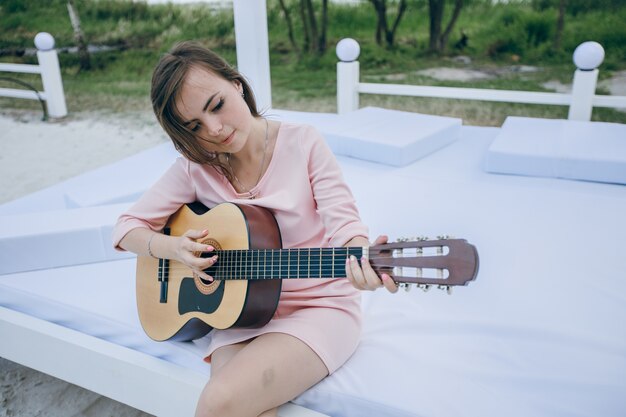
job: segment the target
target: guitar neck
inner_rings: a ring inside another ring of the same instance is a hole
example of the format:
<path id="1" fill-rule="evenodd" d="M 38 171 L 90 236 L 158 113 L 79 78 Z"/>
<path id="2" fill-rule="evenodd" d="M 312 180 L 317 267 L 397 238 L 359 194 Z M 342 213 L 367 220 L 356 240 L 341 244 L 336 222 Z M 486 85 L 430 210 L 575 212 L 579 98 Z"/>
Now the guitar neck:
<path id="1" fill-rule="evenodd" d="M 305 248 L 283 249 L 223 250 L 218 250 L 202 256 L 206 257 L 218 254 L 218 262 L 204 271 L 218 280 L 249 280 L 282 279 L 331 278 L 346 278 L 345 265 L 347 257 L 353 255 L 360 260 L 363 252 L 363 247 L 337 247 L 335 248 Z"/>

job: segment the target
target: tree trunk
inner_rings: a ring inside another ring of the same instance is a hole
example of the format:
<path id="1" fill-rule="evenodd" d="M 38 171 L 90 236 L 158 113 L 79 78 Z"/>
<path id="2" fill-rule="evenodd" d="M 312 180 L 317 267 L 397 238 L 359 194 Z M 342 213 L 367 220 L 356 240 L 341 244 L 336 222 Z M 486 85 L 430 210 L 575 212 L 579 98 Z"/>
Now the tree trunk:
<path id="1" fill-rule="evenodd" d="M 439 44 L 440 48 L 439 51 L 442 52 L 446 49 L 449 37 L 456 22 L 460 14 L 463 4 L 463 0 L 456 0 L 454 9 L 453 14 L 444 32 L 441 36 Z"/>
<path id="2" fill-rule="evenodd" d="M 310 45 L 310 50 L 315 52 L 316 46 L 314 43 L 319 39 L 318 35 L 317 24 L 316 18 L 312 2 L 312 0 L 305 0 L 309 22 L 311 38 L 312 43 Z"/>
<path id="3" fill-rule="evenodd" d="M 566 7 L 567 0 L 559 0 L 559 8 L 557 22 L 557 26 L 553 46 L 553 50 L 557 51 L 561 49 L 562 40 L 562 36 L 564 28 L 564 23 Z"/>
<path id="4" fill-rule="evenodd" d="M 306 51 L 310 50 L 311 44 L 311 34 L 309 25 L 309 21 L 307 17 L 306 8 L 306 0 L 300 0 L 300 13 L 302 21 L 303 27 L 304 37 L 304 41 L 302 51 Z"/>
<path id="5" fill-rule="evenodd" d="M 378 45 L 382 45 L 382 40 L 383 34 L 387 33 L 386 8 L 385 0 L 371 0 L 377 15 L 376 41 Z"/>
<path id="6" fill-rule="evenodd" d="M 328 18 L 328 0 L 322 0 L 321 24 L 321 30 L 319 35 L 318 50 L 319 53 L 322 54 L 326 51 L 327 45 L 327 41 L 326 34 L 327 36 Z"/>
<path id="7" fill-rule="evenodd" d="M 279 3 L 285 17 L 286 23 L 287 23 L 288 35 L 291 44 L 294 50 L 298 51 L 298 47 L 294 36 L 293 27 L 289 11 L 286 6 L 284 2 L 284 0 L 279 0 Z"/>
<path id="8" fill-rule="evenodd" d="M 439 52 L 439 41 L 441 34 L 441 24 L 443 15 L 444 5 L 445 0 L 429 0 L 429 18 L 430 22 L 429 35 L 429 50 L 432 52 Z"/>
<path id="9" fill-rule="evenodd" d="M 401 0 L 398 7 L 398 12 L 396 18 L 387 38 L 388 47 L 392 47 L 394 43 L 395 38 L 395 34 L 400 22 L 402 17 L 407 9 L 407 4 L 406 0 Z"/>
<path id="10" fill-rule="evenodd" d="M 377 44 L 382 45 L 382 36 L 384 35 L 387 48 L 392 48 L 394 44 L 395 36 L 396 31 L 407 7 L 407 3 L 406 0 L 400 0 L 396 17 L 391 29 L 390 30 L 387 21 L 387 13 L 386 0 L 370 0 L 375 9 L 377 16 L 377 23 L 376 38 Z"/>
<path id="11" fill-rule="evenodd" d="M 84 37 L 80 25 L 80 19 L 72 0 L 67 0 L 67 7 L 73 29 L 76 42 L 77 42 L 79 59 L 80 66 L 80 70 L 87 70 L 91 69 L 90 57 Z"/>

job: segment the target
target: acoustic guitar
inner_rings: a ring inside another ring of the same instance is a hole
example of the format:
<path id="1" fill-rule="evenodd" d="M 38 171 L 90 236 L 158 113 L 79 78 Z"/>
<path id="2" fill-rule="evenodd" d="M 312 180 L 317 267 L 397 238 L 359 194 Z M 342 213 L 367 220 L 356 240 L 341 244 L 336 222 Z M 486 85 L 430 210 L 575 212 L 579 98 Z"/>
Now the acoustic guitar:
<path id="1" fill-rule="evenodd" d="M 137 301 L 140 320 L 145 331 L 153 340 L 192 340 L 206 335 L 212 328 L 223 329 L 234 327 L 250 328 L 264 326 L 272 317 L 277 307 L 283 279 L 346 278 L 345 261 L 348 256 L 367 257 L 376 273 L 388 273 L 403 288 L 415 284 L 425 290 L 433 286 L 448 290 L 453 286 L 464 285 L 476 277 L 478 269 L 478 255 L 475 247 L 462 239 L 408 240 L 367 247 L 304 248 L 282 249 L 280 231 L 271 211 L 257 206 L 222 203 L 209 210 L 198 202 L 181 207 L 168 221 L 163 233 L 175 236 L 183 235 L 188 229 L 209 230 L 210 236 L 200 242 L 215 247 L 215 252 L 196 254 L 203 257 L 218 255 L 218 261 L 205 271 L 214 278 L 213 283 L 203 280 L 183 264 L 170 260 L 141 256 L 137 257 Z"/>

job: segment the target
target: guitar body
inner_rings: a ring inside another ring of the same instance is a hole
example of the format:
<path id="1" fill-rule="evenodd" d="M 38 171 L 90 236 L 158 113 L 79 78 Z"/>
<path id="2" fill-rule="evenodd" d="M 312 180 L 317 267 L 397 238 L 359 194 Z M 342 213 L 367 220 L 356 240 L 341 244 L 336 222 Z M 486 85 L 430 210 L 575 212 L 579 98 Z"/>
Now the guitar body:
<path id="1" fill-rule="evenodd" d="M 140 255 L 137 259 L 137 274 L 136 287 L 139 316 L 143 328 L 151 338 L 158 341 L 171 340 L 192 340 L 206 335 L 212 328 L 223 329 L 234 327 L 252 328 L 264 326 L 274 315 L 280 295 L 282 281 L 278 279 L 254 280 L 238 279 L 208 282 L 201 280 L 187 266 L 172 260 L 163 260 Z M 264 208 L 226 203 L 217 206 L 210 210 L 198 203 L 181 207 L 168 221 L 164 232 L 174 236 L 181 236 L 190 229 L 200 230 L 209 229 L 209 237 L 201 242 L 213 246 L 218 250 L 245 249 L 280 249 L 282 245 L 279 228 L 273 215 Z"/>

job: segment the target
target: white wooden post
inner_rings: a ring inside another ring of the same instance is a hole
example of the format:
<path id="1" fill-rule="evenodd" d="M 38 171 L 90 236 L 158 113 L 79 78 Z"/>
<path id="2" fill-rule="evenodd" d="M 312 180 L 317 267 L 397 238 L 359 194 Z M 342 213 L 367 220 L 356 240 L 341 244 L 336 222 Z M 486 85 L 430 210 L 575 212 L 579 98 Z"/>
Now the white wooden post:
<path id="1" fill-rule="evenodd" d="M 336 54 L 340 60 L 337 64 L 337 113 L 342 114 L 348 112 L 357 110 L 359 107 L 359 94 L 358 90 L 359 78 L 359 63 L 357 60 L 360 53 L 360 46 L 356 40 L 350 38 L 346 38 L 337 43 Z"/>
<path id="2" fill-rule="evenodd" d="M 597 68 L 602 62 L 604 58 L 604 49 L 598 42 L 584 42 L 577 47 L 573 55 L 573 60 L 577 67 L 574 76 L 572 88 L 572 94 L 568 117 L 569 120 L 590 121 L 593 108 L 593 101 L 599 72 Z"/>
<path id="3" fill-rule="evenodd" d="M 35 45 L 38 49 L 37 53 L 41 74 L 43 88 L 49 116 L 53 118 L 61 118 L 67 116 L 67 110 L 59 63 L 57 53 L 54 47 L 54 39 L 49 33 L 41 32 L 36 35 L 35 40 Z"/>
<path id="4" fill-rule="evenodd" d="M 269 55 L 269 48 L 267 23 L 266 0 L 234 0 L 233 6 L 237 57 L 237 67 L 250 83 L 255 95 L 258 111 L 271 109 L 272 105 L 271 96 L 271 85 Z"/>

